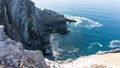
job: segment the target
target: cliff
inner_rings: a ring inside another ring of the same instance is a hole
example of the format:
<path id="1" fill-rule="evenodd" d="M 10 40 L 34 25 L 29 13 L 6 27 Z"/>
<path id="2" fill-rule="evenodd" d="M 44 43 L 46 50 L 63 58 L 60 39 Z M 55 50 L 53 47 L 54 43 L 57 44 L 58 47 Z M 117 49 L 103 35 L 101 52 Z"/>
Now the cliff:
<path id="1" fill-rule="evenodd" d="M 60 14 L 53 11 L 47 9 L 43 10 L 39 9 L 35 7 L 33 2 L 30 0 L 0 0 L 0 25 L 4 25 L 5 27 L 5 31 L 8 36 L 12 39 L 23 43 L 25 49 L 40 50 L 42 51 L 44 55 L 50 55 L 52 54 L 51 47 L 49 44 L 49 38 L 51 33 L 55 33 L 66 34 L 68 32 L 66 24 L 67 20 L 68 22 L 73 21 L 65 18 L 64 17 L 64 16 Z"/>

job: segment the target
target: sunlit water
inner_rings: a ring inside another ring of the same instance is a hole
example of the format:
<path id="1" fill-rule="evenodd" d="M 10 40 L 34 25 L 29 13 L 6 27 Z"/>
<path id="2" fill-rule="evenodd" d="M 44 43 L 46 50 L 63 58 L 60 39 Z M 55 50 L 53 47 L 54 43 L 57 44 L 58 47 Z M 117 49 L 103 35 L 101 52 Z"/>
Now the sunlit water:
<path id="1" fill-rule="evenodd" d="M 64 60 L 72 58 L 76 58 L 81 56 L 94 54 L 98 52 L 99 51 L 104 51 L 113 49 L 120 48 L 120 1 L 118 0 L 72 0 L 74 1 L 70 0 L 43 0 L 45 1 L 39 0 L 33 0 L 36 2 L 36 6 L 43 9 L 46 8 L 53 10 L 65 15 L 68 18 L 73 19 L 78 21 L 76 23 L 72 23 L 68 24 L 68 28 L 71 32 L 66 35 L 61 35 L 57 34 L 51 35 L 51 45 L 53 46 L 53 50 L 55 50 L 55 54 L 57 57 L 57 59 Z"/>

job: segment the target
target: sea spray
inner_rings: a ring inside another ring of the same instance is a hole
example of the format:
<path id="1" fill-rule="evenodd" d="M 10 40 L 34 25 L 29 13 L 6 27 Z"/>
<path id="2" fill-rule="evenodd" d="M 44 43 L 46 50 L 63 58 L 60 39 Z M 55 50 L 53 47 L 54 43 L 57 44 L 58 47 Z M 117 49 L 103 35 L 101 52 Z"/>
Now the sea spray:
<path id="1" fill-rule="evenodd" d="M 74 26 L 77 27 L 77 25 L 84 22 L 85 21 L 87 21 L 89 23 L 85 25 L 86 28 L 91 29 L 96 27 L 100 27 L 104 25 L 100 23 L 92 20 L 88 18 L 77 16 L 73 16 L 65 14 L 64 14 L 66 18 L 77 21 L 78 22 L 74 23 Z"/>
<path id="2" fill-rule="evenodd" d="M 112 48 L 120 48 L 120 40 L 112 40 L 111 42 L 110 40 L 110 44 L 109 47 Z"/>
<path id="3" fill-rule="evenodd" d="M 59 51 L 63 51 L 57 47 L 59 46 L 58 42 L 58 39 L 54 38 L 57 37 L 55 35 L 57 34 L 51 34 L 50 39 L 50 45 L 52 46 L 53 54 L 55 58 L 55 60 L 56 62 L 58 58 L 60 53 Z"/>
<path id="4" fill-rule="evenodd" d="M 50 37 L 50 45 L 52 46 L 53 54 L 55 58 L 55 61 L 59 61 L 68 60 L 64 58 L 67 57 L 71 55 L 71 56 L 75 56 L 79 51 L 79 48 L 74 47 L 74 45 L 69 45 L 66 47 L 61 48 L 59 42 L 60 41 L 61 41 L 58 37 L 57 39 L 58 35 L 59 34 L 52 34 Z M 66 43 L 67 43 L 67 42 L 66 41 Z"/>

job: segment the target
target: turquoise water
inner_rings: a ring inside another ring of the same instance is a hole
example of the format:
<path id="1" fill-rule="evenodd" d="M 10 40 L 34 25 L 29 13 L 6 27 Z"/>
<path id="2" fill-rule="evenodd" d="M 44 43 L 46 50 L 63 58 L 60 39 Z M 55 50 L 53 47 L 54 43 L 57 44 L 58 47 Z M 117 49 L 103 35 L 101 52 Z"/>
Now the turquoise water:
<path id="1" fill-rule="evenodd" d="M 72 58 L 76 58 L 81 56 L 94 54 L 100 51 L 106 51 L 118 48 L 120 48 L 120 3 L 119 5 L 120 1 L 118 0 L 99 0 L 101 1 L 95 0 L 73 0 L 75 1 L 69 0 L 65 0 L 67 1 L 61 0 L 54 0 L 46 1 L 46 0 L 40 3 L 38 1 L 36 5 L 39 7 L 51 9 L 58 12 L 62 14 L 65 14 L 66 17 L 74 19 L 78 21 L 77 23 L 69 23 L 68 25 L 68 29 L 72 31 L 66 35 L 60 35 L 58 34 L 54 35 L 54 40 L 50 40 L 55 43 L 57 44 L 52 44 L 55 49 L 56 51 L 57 49 L 57 59 L 64 60 Z"/>

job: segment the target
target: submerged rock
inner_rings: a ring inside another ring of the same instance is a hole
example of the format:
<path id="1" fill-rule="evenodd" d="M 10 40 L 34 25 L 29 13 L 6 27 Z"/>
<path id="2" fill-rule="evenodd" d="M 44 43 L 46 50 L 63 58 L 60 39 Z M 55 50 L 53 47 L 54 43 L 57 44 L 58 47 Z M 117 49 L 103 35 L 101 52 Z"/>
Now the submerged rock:
<path id="1" fill-rule="evenodd" d="M 51 46 L 49 46 L 49 49 L 44 49 L 45 46 L 49 44 L 49 40 L 51 32 L 52 33 L 57 33 L 64 34 L 68 33 L 67 27 L 66 24 L 67 20 L 69 22 L 73 21 L 65 18 L 64 17 L 64 16 L 60 14 L 50 10 L 46 9 L 42 10 L 35 7 L 33 2 L 30 0 L 0 0 L 0 24 L 4 25 L 5 27 L 6 34 L 12 39 L 23 43 L 24 47 L 24 48 L 28 49 L 37 50 L 41 50 L 44 54 L 48 54 L 51 55 L 52 53 L 52 51 L 49 51 L 48 53 L 48 50 L 51 50 Z M 47 52 L 43 52 L 44 50 L 47 51 Z"/>

